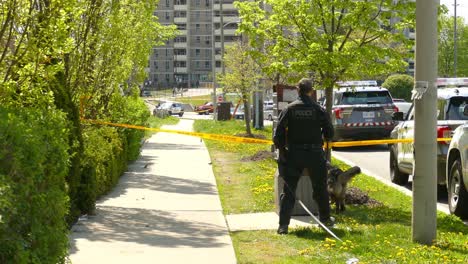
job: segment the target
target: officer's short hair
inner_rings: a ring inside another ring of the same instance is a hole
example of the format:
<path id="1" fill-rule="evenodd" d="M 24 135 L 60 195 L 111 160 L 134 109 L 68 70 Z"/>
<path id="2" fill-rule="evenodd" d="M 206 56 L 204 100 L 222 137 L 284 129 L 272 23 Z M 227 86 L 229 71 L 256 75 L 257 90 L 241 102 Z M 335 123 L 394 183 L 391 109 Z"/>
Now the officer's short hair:
<path id="1" fill-rule="evenodd" d="M 307 78 L 303 78 L 298 82 L 297 86 L 300 94 L 305 94 L 309 93 L 312 89 L 312 87 L 313 83 L 311 79 Z"/>

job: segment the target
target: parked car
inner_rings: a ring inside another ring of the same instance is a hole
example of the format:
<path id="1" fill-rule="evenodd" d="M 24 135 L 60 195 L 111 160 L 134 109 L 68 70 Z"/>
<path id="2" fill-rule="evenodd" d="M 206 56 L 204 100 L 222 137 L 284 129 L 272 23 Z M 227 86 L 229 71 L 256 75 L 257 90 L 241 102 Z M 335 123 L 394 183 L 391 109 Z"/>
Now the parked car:
<path id="1" fill-rule="evenodd" d="M 196 106 L 194 110 L 200 115 L 205 114 L 213 113 L 214 109 L 214 106 L 212 102 L 206 102 L 202 105 L 198 106 Z"/>
<path id="2" fill-rule="evenodd" d="M 267 101 L 264 101 L 264 105 L 263 109 L 266 110 L 273 110 L 274 104 L 275 103 L 271 100 Z"/>
<path id="3" fill-rule="evenodd" d="M 141 96 L 144 97 L 150 97 L 151 96 L 151 92 L 146 90 L 144 92 L 143 90 Z"/>
<path id="4" fill-rule="evenodd" d="M 340 88 L 334 91 L 333 97 L 332 116 L 332 120 L 335 130 L 335 134 L 334 141 L 353 140 L 363 140 L 388 138 L 396 123 L 392 118 L 392 114 L 398 111 L 388 90 L 382 87 L 378 87 L 376 81 L 354 81 L 350 82 L 339 83 Z"/>
<path id="5" fill-rule="evenodd" d="M 230 112 L 231 112 L 231 116 L 235 119 L 241 119 L 243 120 L 245 116 L 244 109 L 244 105 L 240 103 L 236 110 L 235 106 L 232 106 Z M 235 114 L 234 112 L 235 110 Z"/>
<path id="6" fill-rule="evenodd" d="M 448 150 L 446 173 L 447 177 L 448 203 L 450 212 L 462 218 L 468 218 L 468 143 L 468 124 L 458 127 L 454 132 L 453 137 Z M 465 104 L 464 111 L 464 115 L 468 118 L 468 104 Z"/>
<path id="7" fill-rule="evenodd" d="M 181 103 L 175 102 L 167 102 L 163 103 L 154 109 L 153 112 L 154 115 L 158 115 L 158 113 L 162 113 L 160 112 L 166 113 L 169 115 L 177 115 L 181 118 L 184 114 L 184 109 Z"/>
<path id="8" fill-rule="evenodd" d="M 407 102 L 403 99 L 399 99 L 393 98 L 393 101 L 395 105 L 398 109 L 399 112 L 403 112 L 403 114 L 405 117 L 408 113 L 408 112 L 412 105 L 412 102 Z"/>
<path id="9" fill-rule="evenodd" d="M 468 102 L 468 88 L 446 88 L 437 90 L 437 95 L 438 99 L 437 106 L 437 138 L 447 138 L 451 137 L 451 133 L 459 126 L 468 122 L 468 117 L 463 114 L 464 107 Z M 390 157 L 389 162 L 390 168 L 391 182 L 402 185 L 407 184 L 409 175 L 413 173 L 414 156 L 413 143 L 398 143 L 389 145 Z M 405 118 L 401 112 L 395 114 L 397 120 L 401 121 L 393 130 L 391 134 L 391 139 L 405 139 L 414 137 L 414 106 L 412 106 Z M 446 164 L 449 145 L 447 142 L 438 142 L 437 147 L 437 163 L 438 185 L 446 185 Z"/>

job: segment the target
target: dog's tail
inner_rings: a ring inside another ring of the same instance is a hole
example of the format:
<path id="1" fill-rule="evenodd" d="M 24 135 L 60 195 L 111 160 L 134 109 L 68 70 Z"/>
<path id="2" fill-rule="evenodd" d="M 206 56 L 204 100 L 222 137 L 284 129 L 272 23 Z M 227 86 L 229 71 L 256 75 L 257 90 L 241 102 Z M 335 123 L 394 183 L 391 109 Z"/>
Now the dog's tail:
<path id="1" fill-rule="evenodd" d="M 338 176 L 339 179 L 343 182 L 347 182 L 353 177 L 361 172 L 361 171 L 360 167 L 356 166 L 353 167 L 345 171 Z"/>

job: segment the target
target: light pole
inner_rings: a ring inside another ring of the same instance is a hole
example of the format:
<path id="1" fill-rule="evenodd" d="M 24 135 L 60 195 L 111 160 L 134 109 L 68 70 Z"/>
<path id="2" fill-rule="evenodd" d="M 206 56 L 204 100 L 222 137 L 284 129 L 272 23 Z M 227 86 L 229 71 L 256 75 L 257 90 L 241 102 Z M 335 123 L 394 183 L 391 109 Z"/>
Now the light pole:
<path id="1" fill-rule="evenodd" d="M 215 40 L 215 11 L 214 4 L 215 6 L 215 1 L 213 0 L 212 3 L 212 68 L 213 88 L 213 119 L 216 120 L 217 105 L 216 88 L 216 58 L 215 54 L 216 49 Z"/>
<path id="2" fill-rule="evenodd" d="M 457 0 L 454 0 L 454 77 L 457 77 Z"/>
<path id="3" fill-rule="evenodd" d="M 414 157 L 413 182 L 412 238 L 414 242 L 418 242 L 427 245 L 432 243 L 436 237 L 437 218 L 437 159 L 436 132 L 437 92 L 436 88 L 437 68 L 437 16 L 439 0 L 430 1 L 420 0 L 416 0 L 416 56 L 414 100 L 415 115 L 414 124 Z"/>

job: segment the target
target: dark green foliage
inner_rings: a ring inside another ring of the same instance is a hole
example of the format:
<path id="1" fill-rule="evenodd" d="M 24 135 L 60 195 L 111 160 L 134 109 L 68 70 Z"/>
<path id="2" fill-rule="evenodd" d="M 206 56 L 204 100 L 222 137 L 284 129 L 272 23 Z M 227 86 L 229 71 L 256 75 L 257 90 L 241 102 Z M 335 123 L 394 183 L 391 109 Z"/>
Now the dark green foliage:
<path id="1" fill-rule="evenodd" d="M 69 172 L 66 179 L 70 201 L 70 212 L 68 215 L 68 222 L 69 224 L 73 223 L 76 218 L 79 217 L 81 211 L 86 211 L 86 209 L 80 206 L 82 197 L 81 192 L 79 189 L 81 181 L 87 179 L 81 179 L 81 155 L 78 154 L 83 152 L 83 141 L 80 120 L 80 115 L 78 107 L 73 103 L 70 89 L 66 87 L 66 81 L 63 73 L 59 72 L 49 86 L 54 94 L 54 103 L 57 108 L 67 114 L 67 118 L 70 122 L 68 124 L 68 129 L 70 132 L 68 135 L 68 140 L 70 160 Z"/>
<path id="2" fill-rule="evenodd" d="M 408 101 L 411 101 L 411 92 L 413 88 L 414 82 L 414 78 L 408 75 L 402 74 L 398 74 L 390 76 L 386 79 L 386 80 L 382 85 L 382 87 L 387 88 L 390 92 L 393 98 L 399 98 L 404 99 Z"/>
<path id="3" fill-rule="evenodd" d="M 139 130 L 104 126 L 86 125 L 83 130 L 84 151 L 81 156 L 82 166 L 81 184 L 79 194 L 79 207 L 83 213 L 93 213 L 96 199 L 111 190 L 117 183 L 120 177 L 126 170 L 128 161 L 135 160 L 139 155 L 142 140 L 144 136 L 144 132 Z M 148 108 L 139 97 L 129 96 L 122 96 L 118 94 L 114 94 L 110 105 L 109 105 L 111 116 L 107 118 L 110 122 L 145 126 L 150 115 Z"/>
<path id="4" fill-rule="evenodd" d="M 44 112 L 37 108 L 20 108 L 10 109 L 0 108 L 0 255 L 0 263 L 57 263 L 64 262 L 68 245 L 66 218 L 68 211 L 68 200 L 65 181 L 69 166 L 68 139 L 67 125 L 64 114 L 51 108 Z"/>

